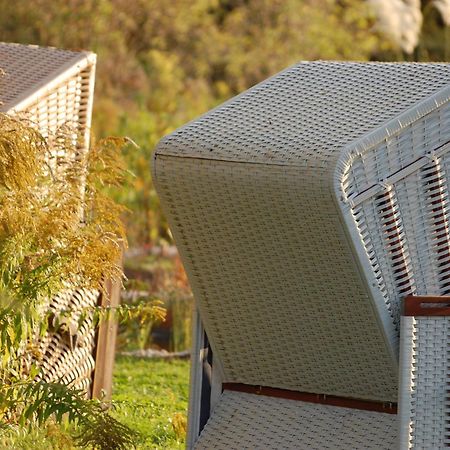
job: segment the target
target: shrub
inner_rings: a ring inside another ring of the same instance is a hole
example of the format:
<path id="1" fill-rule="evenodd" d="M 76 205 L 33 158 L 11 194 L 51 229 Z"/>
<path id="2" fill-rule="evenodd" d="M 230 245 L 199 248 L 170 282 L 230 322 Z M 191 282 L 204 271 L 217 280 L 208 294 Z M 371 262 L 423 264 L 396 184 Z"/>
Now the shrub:
<path id="1" fill-rule="evenodd" d="M 77 425 L 81 432 L 78 440 L 81 445 L 92 445 L 102 449 L 123 449 L 132 446 L 134 433 L 111 417 L 99 401 L 85 399 L 85 393 L 58 382 L 54 383 L 35 382 L 39 370 L 36 342 L 47 330 L 51 313 L 48 309 L 49 299 L 69 283 L 73 286 L 79 284 L 99 291 L 107 296 L 105 279 L 122 280 L 123 274 L 118 262 L 122 249 L 126 244 L 125 231 L 120 218 L 125 210 L 110 198 L 108 191 L 121 183 L 125 171 L 120 152 L 127 139 L 107 138 L 94 143 L 88 153 L 79 150 L 75 133 L 68 127 L 63 127 L 54 135 L 46 138 L 24 119 L 0 115 L 0 353 L 0 425 L 2 429 L 41 426 L 49 421 L 62 422 L 64 418 Z M 121 319 L 141 313 L 148 319 L 163 318 L 164 312 L 158 304 L 148 303 L 133 309 L 120 307 L 113 309 L 96 308 L 92 311 L 77 311 L 80 317 L 87 313 L 95 315 L 95 324 L 114 313 Z M 75 311 L 63 311 L 60 315 L 71 314 Z"/>

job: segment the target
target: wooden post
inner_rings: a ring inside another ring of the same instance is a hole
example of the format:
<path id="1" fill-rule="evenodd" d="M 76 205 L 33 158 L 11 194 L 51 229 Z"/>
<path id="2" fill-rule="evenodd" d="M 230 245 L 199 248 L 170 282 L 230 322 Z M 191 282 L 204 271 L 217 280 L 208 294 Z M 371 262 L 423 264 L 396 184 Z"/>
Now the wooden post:
<path id="1" fill-rule="evenodd" d="M 112 319 L 101 322 L 97 332 L 97 339 L 95 351 L 95 369 L 93 375 L 92 397 L 106 400 L 110 400 L 112 391 L 112 378 L 115 356 L 115 350 L 118 325 L 117 320 Z M 120 303 L 121 283 L 118 281 L 114 282 L 108 279 L 107 284 L 107 290 L 110 297 L 100 294 L 99 305 L 103 307 L 117 307 Z"/>

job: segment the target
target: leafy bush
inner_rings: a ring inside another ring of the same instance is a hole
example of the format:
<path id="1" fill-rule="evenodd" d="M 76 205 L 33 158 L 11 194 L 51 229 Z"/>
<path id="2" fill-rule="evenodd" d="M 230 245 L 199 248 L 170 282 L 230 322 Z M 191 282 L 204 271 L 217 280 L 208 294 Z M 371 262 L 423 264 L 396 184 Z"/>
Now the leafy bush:
<path id="1" fill-rule="evenodd" d="M 68 128 L 59 130 L 58 134 L 46 140 L 29 122 L 0 114 L 0 353 L 0 426 L 4 431 L 16 427 L 38 427 L 50 421 L 60 423 L 65 419 L 77 425 L 80 445 L 92 445 L 101 449 L 126 449 L 132 445 L 135 434 L 111 416 L 99 401 L 85 399 L 85 393 L 59 382 L 49 383 L 35 381 L 39 371 L 38 364 L 37 341 L 47 330 L 51 313 L 48 309 L 49 299 L 70 282 L 73 287 L 79 283 L 107 295 L 105 279 L 121 280 L 123 276 L 121 268 L 117 263 L 126 240 L 121 218 L 123 208 L 108 197 L 107 189 L 120 185 L 125 168 L 119 153 L 126 140 L 110 138 L 95 143 L 89 152 L 81 152 L 77 146 L 73 131 Z M 147 303 L 134 308 L 95 308 L 91 312 L 79 311 L 80 315 L 91 313 L 95 315 L 97 323 L 115 313 L 120 319 L 142 314 L 148 319 L 163 318 L 164 312 L 160 305 Z M 62 313 L 73 314 L 73 310 Z"/>

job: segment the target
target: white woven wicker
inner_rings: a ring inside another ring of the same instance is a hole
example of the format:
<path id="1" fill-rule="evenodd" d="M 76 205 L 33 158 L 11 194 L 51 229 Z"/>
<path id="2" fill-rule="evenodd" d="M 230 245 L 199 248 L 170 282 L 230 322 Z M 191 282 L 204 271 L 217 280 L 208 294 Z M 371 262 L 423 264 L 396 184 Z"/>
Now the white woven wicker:
<path id="1" fill-rule="evenodd" d="M 400 390 L 399 394 L 400 444 L 401 449 L 417 449 L 442 450 L 450 446 L 450 316 L 436 317 L 432 316 L 419 315 L 401 317 L 400 378 Z"/>
<path id="2" fill-rule="evenodd" d="M 384 402 L 397 402 L 400 299 L 408 294 L 437 294 L 447 292 L 447 272 L 450 262 L 439 259 L 449 241 L 447 232 L 435 239 L 440 219 L 448 223 L 446 171 L 450 162 L 450 66 L 445 64 L 416 64 L 305 62 L 289 68 L 167 136 L 158 144 L 153 163 L 154 180 L 189 277 L 206 333 L 224 381 Z M 440 217 L 436 213 L 436 189 L 439 193 Z"/>
<path id="3" fill-rule="evenodd" d="M 264 449 L 283 450 L 293 449 L 298 450 L 323 450 L 327 449 L 340 450 L 358 449 L 371 450 L 393 450 L 397 443 L 397 416 L 388 414 L 315 404 L 291 400 L 225 391 L 208 423 L 202 432 L 196 446 L 196 450 Z"/>
<path id="4" fill-rule="evenodd" d="M 59 127 L 68 123 L 75 127 L 84 137 L 83 143 L 87 148 L 91 121 L 96 55 L 89 52 L 78 52 L 27 45 L 0 43 L 0 67 L 4 73 L 0 77 L 0 112 L 4 112 L 9 114 L 27 112 L 29 118 L 37 124 L 43 133 L 54 131 Z"/>
<path id="5" fill-rule="evenodd" d="M 50 136 L 63 126 L 69 127 L 80 150 L 87 151 L 89 144 L 95 73 L 96 56 L 88 52 L 78 52 L 18 44 L 0 43 L 0 68 L 3 72 L 0 76 L 0 112 L 16 115 L 25 115 L 28 120 L 35 124 L 43 135 Z M 49 332 L 40 343 L 41 361 L 43 369 L 40 377 L 46 381 L 63 380 L 71 383 L 76 387 L 89 390 L 94 367 L 95 333 L 92 327 L 92 319 L 89 315 L 74 338 L 60 332 Z M 67 290 L 50 301 L 50 308 L 56 312 L 60 310 L 75 308 L 81 309 L 97 305 L 98 293 L 81 288 Z M 54 155 L 63 159 L 65 155 Z M 75 313 L 73 321 L 78 321 Z M 56 163 L 56 158 L 49 163 Z"/>

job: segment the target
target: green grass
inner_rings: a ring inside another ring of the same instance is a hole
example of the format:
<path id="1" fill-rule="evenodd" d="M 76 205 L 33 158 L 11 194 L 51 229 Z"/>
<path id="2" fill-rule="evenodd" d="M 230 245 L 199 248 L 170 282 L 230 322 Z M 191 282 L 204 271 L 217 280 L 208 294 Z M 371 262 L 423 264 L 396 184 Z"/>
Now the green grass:
<path id="1" fill-rule="evenodd" d="M 171 360 L 171 361 L 118 356 L 116 361 L 113 384 L 113 400 L 120 405 L 114 415 L 121 421 L 140 433 L 138 449 L 179 449 L 184 448 L 184 430 L 187 407 L 188 394 L 189 360 Z"/>
<path id="2" fill-rule="evenodd" d="M 120 421 L 139 433 L 137 450 L 166 449 L 174 450 L 184 448 L 186 418 L 188 394 L 188 382 L 189 362 L 185 360 L 160 360 L 129 357 L 117 357 L 114 371 L 113 392 L 113 399 L 118 405 L 113 414 Z M 72 435 L 78 433 L 72 426 L 62 425 L 55 425 L 50 423 L 42 427 L 29 430 L 12 429 L 8 432 L 0 434 L 0 449 L 15 450 L 70 450 L 81 449 L 75 445 Z"/>

